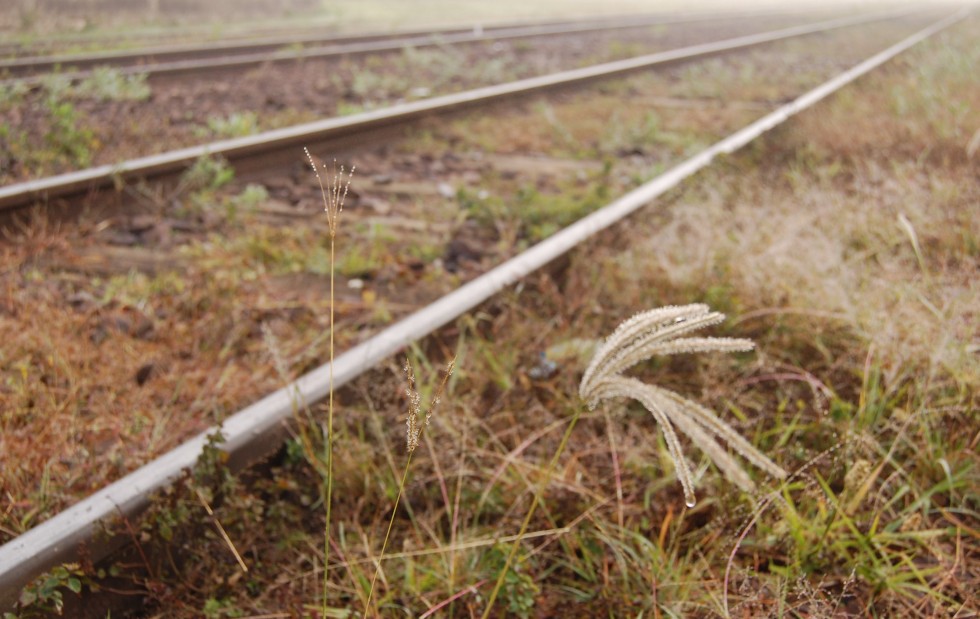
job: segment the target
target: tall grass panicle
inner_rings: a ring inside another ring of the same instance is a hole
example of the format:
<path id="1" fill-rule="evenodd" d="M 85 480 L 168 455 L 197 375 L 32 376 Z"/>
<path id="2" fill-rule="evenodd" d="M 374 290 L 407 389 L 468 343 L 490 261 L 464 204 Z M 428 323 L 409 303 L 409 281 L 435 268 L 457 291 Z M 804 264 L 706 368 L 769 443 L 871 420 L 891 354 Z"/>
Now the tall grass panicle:
<path id="1" fill-rule="evenodd" d="M 718 444 L 714 437 L 721 438 L 747 460 L 775 478 L 784 479 L 787 473 L 754 447 L 710 410 L 673 392 L 622 374 L 628 368 L 653 356 L 712 351 L 733 352 L 752 350 L 752 340 L 737 338 L 700 337 L 682 337 L 690 332 L 720 323 L 726 317 L 702 304 L 682 306 L 669 306 L 640 313 L 622 323 L 599 348 L 585 372 L 580 385 L 580 395 L 592 410 L 602 400 L 620 397 L 634 398 L 651 412 L 661 427 L 688 505 L 693 506 L 696 500 L 690 470 L 674 427 L 684 433 L 711 458 L 727 478 L 746 491 L 754 490 L 754 484 L 741 465 Z"/>
<path id="2" fill-rule="evenodd" d="M 326 187 L 319 173 L 320 166 L 326 170 L 325 163 L 319 166 L 308 150 L 303 148 L 318 181 L 326 214 L 328 219 L 330 242 L 329 325 L 329 390 L 327 434 L 324 447 L 327 467 L 327 486 L 324 499 L 325 506 L 323 606 L 326 615 L 327 601 L 328 569 L 330 548 L 329 539 L 331 524 L 331 514 L 333 483 L 334 400 L 334 361 L 335 355 L 334 342 L 335 306 L 335 242 L 339 223 L 339 219 L 354 171 L 354 166 L 346 174 L 343 166 L 337 171 L 335 160 L 333 176 L 328 177 L 328 183 Z"/>
<path id="3" fill-rule="evenodd" d="M 407 480 L 413 456 L 418 446 L 423 431 L 429 424 L 434 411 L 438 406 L 455 367 L 455 356 L 447 365 L 443 373 L 443 377 L 426 407 L 422 407 L 422 397 L 417 385 L 415 374 L 410 361 L 406 359 L 404 367 L 407 383 L 405 393 L 408 400 L 409 409 L 406 421 L 406 443 L 407 459 L 399 484 L 394 506 L 392 510 L 382 547 L 376 566 L 365 606 L 365 617 L 371 612 L 371 604 L 384 557 L 389 541 L 394 521 Z"/>

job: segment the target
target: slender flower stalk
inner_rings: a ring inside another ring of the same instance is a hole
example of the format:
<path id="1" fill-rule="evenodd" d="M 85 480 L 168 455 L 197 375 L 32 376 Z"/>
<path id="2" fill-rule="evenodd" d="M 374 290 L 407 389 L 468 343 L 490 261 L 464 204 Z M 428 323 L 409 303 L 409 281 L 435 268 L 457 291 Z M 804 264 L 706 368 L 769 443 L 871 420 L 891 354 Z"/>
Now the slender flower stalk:
<path id="1" fill-rule="evenodd" d="M 323 611 L 325 617 L 327 609 L 328 587 L 328 571 L 326 567 L 329 563 L 332 496 L 333 486 L 334 397 L 334 368 L 335 278 L 335 241 L 339 223 L 339 219 L 354 171 L 354 167 L 346 174 L 343 166 L 337 171 L 335 161 L 333 176 L 328 178 L 328 186 L 323 184 L 316 161 L 305 147 L 304 150 L 316 176 L 321 192 L 325 212 L 327 216 L 330 240 L 329 326 L 329 392 L 327 429 L 324 446 L 327 469 L 327 487 L 325 495 L 325 503 L 326 519 L 324 531 L 324 554 Z M 325 164 L 319 167 L 326 168 Z"/>
<path id="2" fill-rule="evenodd" d="M 752 340 L 733 338 L 699 337 L 681 337 L 691 332 L 721 322 L 725 316 L 701 304 L 671 306 L 643 312 L 622 323 L 599 348 L 583 376 L 580 386 L 580 396 L 593 410 L 600 400 L 622 397 L 634 398 L 650 411 L 660 425 L 685 495 L 685 502 L 690 507 L 696 502 L 690 468 L 684 456 L 675 428 L 686 435 L 710 457 L 727 478 L 746 491 L 754 491 L 754 484 L 740 464 L 719 445 L 715 438 L 720 438 L 747 460 L 773 477 L 783 480 L 788 474 L 758 450 L 711 411 L 670 391 L 621 374 L 630 367 L 653 356 L 712 351 L 731 352 L 752 350 Z"/>
<path id="3" fill-rule="evenodd" d="M 365 617 L 370 611 L 370 605 L 392 530 L 393 524 L 408 477 L 413 455 L 418 446 L 424 428 L 428 427 L 433 413 L 439 404 L 447 384 L 454 370 L 456 358 L 453 358 L 447 365 L 444 371 L 442 380 L 429 402 L 428 406 L 423 409 L 422 404 L 422 398 L 417 386 L 415 374 L 410 362 L 406 359 L 404 367 L 407 383 L 405 392 L 409 405 L 409 410 L 406 421 L 406 441 L 407 457 L 405 467 L 399 485 L 394 506 L 392 510 L 382 547 L 381 552 L 377 560 L 375 571 L 365 606 Z"/>

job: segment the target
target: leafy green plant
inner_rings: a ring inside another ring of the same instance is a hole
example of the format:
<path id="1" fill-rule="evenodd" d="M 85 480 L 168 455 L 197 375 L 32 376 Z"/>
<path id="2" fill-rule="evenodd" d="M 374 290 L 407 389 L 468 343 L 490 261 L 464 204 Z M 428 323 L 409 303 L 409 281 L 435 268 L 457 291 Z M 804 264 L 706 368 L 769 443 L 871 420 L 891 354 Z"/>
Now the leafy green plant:
<path id="1" fill-rule="evenodd" d="M 269 197 L 268 192 L 264 186 L 252 183 L 249 183 L 240 193 L 225 199 L 224 204 L 229 219 L 233 220 L 238 217 L 240 211 L 251 212 L 267 201 Z"/>
<path id="2" fill-rule="evenodd" d="M 45 141 L 62 157 L 66 158 L 73 164 L 79 166 L 87 166 L 91 163 L 92 151 L 98 144 L 92 130 L 80 126 L 80 118 L 73 104 L 50 96 L 45 103 L 51 119 L 51 125 L 45 136 Z"/>
<path id="3" fill-rule="evenodd" d="M 21 104 L 25 95 L 30 91 L 25 82 L 17 81 L 0 84 L 0 110 L 5 109 L 9 109 Z"/>
<path id="4" fill-rule="evenodd" d="M 260 130 L 258 117 L 255 112 L 248 111 L 244 112 L 235 112 L 223 117 L 212 117 L 207 120 L 206 127 L 200 129 L 196 132 L 201 138 L 210 136 L 223 137 L 241 137 L 255 134 Z"/>
<path id="5" fill-rule="evenodd" d="M 225 159 L 219 156 L 204 155 L 196 160 L 193 165 L 184 172 L 179 185 L 182 190 L 193 192 L 200 191 L 214 192 L 234 180 L 234 170 Z"/>
<path id="6" fill-rule="evenodd" d="M 5 614 L 5 618 L 9 616 L 23 618 L 33 616 L 40 616 L 47 613 L 61 614 L 64 606 L 64 589 L 77 594 L 81 592 L 84 581 L 86 577 L 80 565 L 73 563 L 67 563 L 56 567 L 36 579 L 23 589 L 18 600 L 17 609 L 20 615 Z"/>
<path id="7" fill-rule="evenodd" d="M 124 75 L 119 69 L 110 67 L 97 67 L 86 77 L 69 89 L 70 95 L 76 98 L 82 98 L 91 99 L 102 102 L 111 101 L 143 101 L 149 98 L 152 91 L 146 82 L 148 74 L 142 73 Z"/>

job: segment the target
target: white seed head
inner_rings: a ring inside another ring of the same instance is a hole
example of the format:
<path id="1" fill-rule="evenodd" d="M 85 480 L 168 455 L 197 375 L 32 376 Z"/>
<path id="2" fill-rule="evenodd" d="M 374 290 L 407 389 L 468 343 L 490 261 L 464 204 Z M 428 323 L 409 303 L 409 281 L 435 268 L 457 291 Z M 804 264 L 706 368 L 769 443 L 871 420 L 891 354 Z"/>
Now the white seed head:
<path id="1" fill-rule="evenodd" d="M 319 172 L 319 167 L 327 168 L 325 164 L 318 166 L 316 160 L 304 146 L 304 150 L 314 172 L 320 188 L 325 212 L 327 214 L 329 230 L 331 237 L 335 237 L 338 228 L 339 216 L 342 211 L 355 168 L 351 167 L 350 171 L 346 173 L 343 164 L 338 169 L 336 159 L 333 163 L 333 173 L 330 178 L 328 186 L 325 186 Z"/>
<path id="2" fill-rule="evenodd" d="M 754 490 L 754 484 L 743 468 L 712 437 L 721 438 L 750 462 L 774 477 L 784 479 L 787 473 L 754 447 L 711 411 L 673 392 L 621 375 L 630 367 L 653 356 L 712 351 L 731 352 L 752 350 L 754 344 L 748 339 L 679 336 L 724 321 L 724 314 L 710 311 L 707 305 L 693 304 L 684 306 L 670 306 L 642 312 L 623 322 L 600 346 L 585 372 L 580 385 L 580 395 L 591 410 L 602 400 L 623 397 L 635 399 L 651 412 L 662 429 L 669 452 L 685 494 L 685 503 L 690 507 L 694 505 L 695 498 L 690 468 L 684 457 L 674 427 L 684 433 L 710 457 L 726 477 L 746 491 Z"/>

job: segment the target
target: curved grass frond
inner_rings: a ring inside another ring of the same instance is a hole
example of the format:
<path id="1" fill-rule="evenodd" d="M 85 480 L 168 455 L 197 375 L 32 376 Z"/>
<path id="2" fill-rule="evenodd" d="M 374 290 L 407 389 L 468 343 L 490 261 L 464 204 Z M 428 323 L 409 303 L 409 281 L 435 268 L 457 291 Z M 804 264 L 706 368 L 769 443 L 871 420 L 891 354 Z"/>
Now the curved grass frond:
<path id="1" fill-rule="evenodd" d="M 640 313 L 621 324 L 600 347 L 587 369 L 580 385 L 580 395 L 592 409 L 602 400 L 625 397 L 637 400 L 650 412 L 661 426 L 668 449 L 683 488 L 687 505 L 694 506 L 695 498 L 690 468 L 684 456 L 675 428 L 681 431 L 707 454 L 727 478 L 746 491 L 754 490 L 754 484 L 744 469 L 715 439 L 720 438 L 747 460 L 773 477 L 783 480 L 788 474 L 758 450 L 710 410 L 671 391 L 621 375 L 630 367 L 657 354 L 664 355 L 710 351 L 731 352 L 752 350 L 754 344 L 748 339 L 679 336 L 721 322 L 725 316 L 700 303 L 684 306 L 671 306 Z"/>

